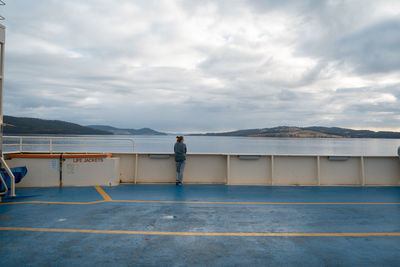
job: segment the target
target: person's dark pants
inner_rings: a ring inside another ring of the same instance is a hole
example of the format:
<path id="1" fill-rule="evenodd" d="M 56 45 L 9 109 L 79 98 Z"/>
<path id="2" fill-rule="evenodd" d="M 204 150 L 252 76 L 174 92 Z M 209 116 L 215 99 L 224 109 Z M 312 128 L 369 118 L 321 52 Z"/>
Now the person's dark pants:
<path id="1" fill-rule="evenodd" d="M 176 162 L 176 182 L 182 183 L 183 179 L 183 173 L 185 165 L 185 160 L 181 162 Z"/>

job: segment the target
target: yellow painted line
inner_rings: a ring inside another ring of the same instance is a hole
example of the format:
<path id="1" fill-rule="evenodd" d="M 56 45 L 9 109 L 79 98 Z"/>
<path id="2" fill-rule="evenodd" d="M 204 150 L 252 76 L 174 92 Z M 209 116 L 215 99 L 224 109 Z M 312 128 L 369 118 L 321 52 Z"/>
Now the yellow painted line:
<path id="1" fill-rule="evenodd" d="M 95 189 L 101 194 L 105 201 L 112 201 L 111 197 L 105 192 L 104 191 L 100 186 L 95 186 Z"/>
<path id="2" fill-rule="evenodd" d="M 400 205 L 400 203 L 368 203 L 362 202 L 358 203 L 346 202 L 326 203 L 322 202 L 317 203 L 309 202 L 223 202 L 201 201 L 169 201 L 147 200 L 112 200 L 112 202 L 121 202 L 144 203 L 171 203 L 194 204 L 218 204 L 241 205 Z"/>
<path id="3" fill-rule="evenodd" d="M 23 204 L 63 204 L 80 205 L 84 205 L 102 203 L 107 201 L 104 200 L 99 200 L 101 201 L 83 202 L 66 202 L 48 201 L 30 201 L 12 202 L 0 203 L 0 205 L 4 205 Z"/>
<path id="4" fill-rule="evenodd" d="M 363 237 L 386 236 L 400 236 L 400 233 L 332 233 L 239 233 L 209 232 L 168 232 L 146 231 L 115 230 L 102 230 L 80 229 L 68 229 L 46 228 L 15 227 L 0 227 L 0 231 L 22 231 L 45 232 L 72 233 L 80 233 L 103 234 L 114 234 L 137 235 L 158 235 L 181 236 L 233 236 L 256 237 Z"/>
<path id="5" fill-rule="evenodd" d="M 104 200 L 88 202 L 68 202 L 46 201 L 32 201 L 10 202 L 0 203 L 0 205 L 23 204 L 62 204 L 81 205 L 94 204 L 106 202 L 134 203 L 159 203 L 182 204 L 213 204 L 236 205 L 400 205 L 400 203 L 366 203 L 362 202 L 358 203 L 345 202 L 327 203 L 294 202 L 281 202 L 283 203 L 275 202 L 222 202 L 200 201 L 176 201 L 142 200 L 114 200 L 99 187 L 99 190 L 96 186 L 96 188 L 102 196 L 103 196 Z"/>

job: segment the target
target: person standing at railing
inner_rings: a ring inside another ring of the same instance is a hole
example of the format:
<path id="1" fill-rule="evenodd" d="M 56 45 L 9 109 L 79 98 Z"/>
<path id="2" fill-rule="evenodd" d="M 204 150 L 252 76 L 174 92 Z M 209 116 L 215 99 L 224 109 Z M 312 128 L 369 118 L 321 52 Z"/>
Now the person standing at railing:
<path id="1" fill-rule="evenodd" d="M 174 146 L 175 159 L 176 163 L 176 185 L 182 185 L 183 177 L 183 173 L 185 165 L 186 160 L 186 156 L 187 148 L 185 143 L 184 145 L 184 137 L 182 136 L 177 136 L 177 141 Z"/>

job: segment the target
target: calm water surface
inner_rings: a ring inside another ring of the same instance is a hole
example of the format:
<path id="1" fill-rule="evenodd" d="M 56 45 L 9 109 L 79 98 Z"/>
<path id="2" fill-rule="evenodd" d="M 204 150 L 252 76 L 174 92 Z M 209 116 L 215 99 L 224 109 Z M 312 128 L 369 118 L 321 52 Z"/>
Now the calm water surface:
<path id="1" fill-rule="evenodd" d="M 400 139 L 350 139 L 344 138 L 336 139 L 326 138 L 322 139 L 312 138 L 274 138 L 256 137 L 196 136 L 185 136 L 185 142 L 188 148 L 188 152 L 201 153 L 246 153 L 267 154 L 282 155 L 286 154 L 303 155 L 314 154 L 323 155 L 358 155 L 371 156 L 375 155 L 384 156 L 392 156 L 397 155 L 397 147 L 400 146 Z M 173 151 L 173 145 L 175 142 L 175 136 L 134 136 L 136 149 L 135 150 L 139 152 L 169 152 Z"/>
<path id="2" fill-rule="evenodd" d="M 216 136 L 185 136 L 185 142 L 187 145 L 189 153 L 243 153 L 283 155 L 287 154 L 294 155 L 335 155 L 380 156 L 393 156 L 397 155 L 397 149 L 400 145 L 400 139 L 354 139 L 340 138 L 336 139 L 332 138 L 279 138 L 257 137 L 238 137 Z M 132 149 L 127 142 L 119 141 L 112 141 L 108 138 L 133 138 L 135 143 L 135 151 L 140 152 L 173 152 L 173 146 L 176 140 L 174 136 L 140 136 L 115 135 L 111 136 L 79 136 L 83 138 L 88 137 L 96 137 L 105 138 L 105 140 L 95 141 L 89 141 L 87 148 L 90 151 L 131 152 Z M 53 150 L 56 151 L 82 151 L 83 144 L 78 141 L 66 140 L 61 141 L 53 141 L 56 145 Z M 23 150 L 30 151 L 45 151 L 49 149 L 48 140 L 44 140 L 42 145 L 24 145 Z M 20 146 L 5 146 L 3 151 L 15 151 Z M 35 143 L 40 141 L 27 139 L 24 143 Z M 128 145 L 125 147 L 112 147 L 109 145 Z M 71 148 L 68 144 L 77 144 L 76 148 Z M 13 141 L 5 139 L 5 143 Z M 19 140 L 13 140 L 14 143 Z"/>

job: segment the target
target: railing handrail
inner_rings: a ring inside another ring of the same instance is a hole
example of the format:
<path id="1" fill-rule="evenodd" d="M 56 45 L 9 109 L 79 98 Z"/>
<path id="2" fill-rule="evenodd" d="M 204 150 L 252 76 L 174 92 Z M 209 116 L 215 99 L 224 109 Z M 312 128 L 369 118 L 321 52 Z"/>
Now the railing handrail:
<path id="1" fill-rule="evenodd" d="M 49 136 L 3 136 L 3 143 L 5 139 L 19 139 L 19 142 L 13 143 L 3 144 L 7 146 L 14 145 L 19 147 L 19 152 L 23 152 L 23 146 L 46 145 L 50 146 L 48 152 L 53 153 L 53 147 L 62 145 L 65 146 L 75 146 L 78 144 L 62 144 L 54 143 L 53 140 L 78 140 L 83 141 L 83 148 L 84 146 L 83 152 L 88 153 L 87 148 L 90 147 L 132 147 L 132 152 L 136 151 L 135 150 L 135 143 L 133 138 L 112 138 L 90 137 L 63 137 L 55 136 L 57 137 Z M 127 141 L 131 143 L 131 146 L 125 145 L 124 146 L 120 145 L 98 144 L 100 145 L 88 145 L 87 142 L 90 141 L 97 141 L 95 140 L 110 141 Z M 48 140 L 48 143 L 39 144 L 35 144 L 23 143 L 24 138 L 25 139 Z"/>
<path id="2" fill-rule="evenodd" d="M 132 138 L 109 138 L 91 137 L 72 137 L 66 136 L 68 137 L 50 136 L 13 136 L 5 135 L 2 137 L 7 138 L 20 138 L 39 139 L 78 139 L 103 140 L 131 140 L 133 143 L 134 139 Z"/>
<path id="3" fill-rule="evenodd" d="M 1 164 L 4 168 L 10 177 L 11 181 L 11 196 L 13 197 L 17 196 L 15 194 L 15 177 L 11 170 L 4 159 L 2 155 L 1 154 L 0 160 Z M 1 178 L 3 184 L 3 181 L 6 189 L 5 193 L 6 192 L 7 193 L 8 192 L 8 188 L 2 177 Z"/>

